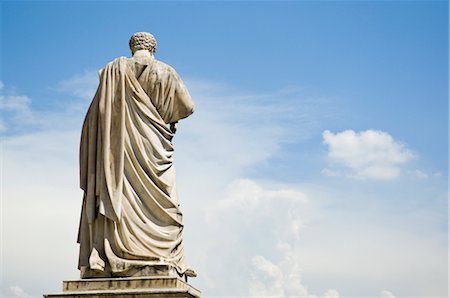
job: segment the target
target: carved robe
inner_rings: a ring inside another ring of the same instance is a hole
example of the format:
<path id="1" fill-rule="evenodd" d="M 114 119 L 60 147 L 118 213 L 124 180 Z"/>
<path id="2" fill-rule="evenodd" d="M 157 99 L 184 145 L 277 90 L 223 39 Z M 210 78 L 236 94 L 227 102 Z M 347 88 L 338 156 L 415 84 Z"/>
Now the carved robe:
<path id="1" fill-rule="evenodd" d="M 171 142 L 173 135 L 166 124 L 175 122 L 188 116 L 193 113 L 194 105 L 188 92 L 178 75 L 170 66 L 149 57 L 131 58 L 120 57 L 109 63 L 101 72 L 99 86 L 87 113 L 82 130 L 80 153 L 80 186 L 84 193 L 78 240 L 80 246 L 79 267 L 82 277 L 93 277 L 93 272 L 102 276 L 131 276 L 140 268 L 150 265 L 172 265 L 181 276 L 188 269 L 184 261 L 182 215 L 179 206 L 175 183 L 175 170 L 173 164 L 173 147 Z"/>

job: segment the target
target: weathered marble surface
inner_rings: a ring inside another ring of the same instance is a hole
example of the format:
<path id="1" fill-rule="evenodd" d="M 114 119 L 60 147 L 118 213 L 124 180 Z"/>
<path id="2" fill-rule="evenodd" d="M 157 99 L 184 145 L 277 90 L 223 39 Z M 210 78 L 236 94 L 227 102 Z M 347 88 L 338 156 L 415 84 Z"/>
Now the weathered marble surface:
<path id="1" fill-rule="evenodd" d="M 63 282 L 63 292 L 59 293 L 43 295 L 47 298 L 105 298 L 109 297 L 113 298 L 139 298 L 148 297 L 154 298 L 158 297 L 175 298 L 199 298 L 201 294 L 200 291 L 189 285 L 178 277 L 162 276 L 157 277 L 139 277 L 117 278 L 99 278 L 91 279 L 71 280 Z"/>
<path id="2" fill-rule="evenodd" d="M 179 276 L 196 276 L 195 272 L 186 263 L 184 252 L 182 212 L 181 212 L 177 194 L 172 142 L 176 129 L 176 123 L 192 114 L 194 109 L 194 104 L 184 84 L 174 69 L 168 65 L 155 59 L 153 55 L 156 50 L 156 41 L 151 34 L 141 32 L 133 35 L 130 41 L 130 47 L 133 54 L 132 58 L 120 57 L 109 63 L 100 72 L 100 83 L 86 116 L 82 131 L 80 151 L 80 185 L 84 193 L 78 240 L 80 244 L 79 267 L 82 278 L 119 277 L 135 276 L 142 266 L 156 266 L 165 265 L 174 267 Z"/>

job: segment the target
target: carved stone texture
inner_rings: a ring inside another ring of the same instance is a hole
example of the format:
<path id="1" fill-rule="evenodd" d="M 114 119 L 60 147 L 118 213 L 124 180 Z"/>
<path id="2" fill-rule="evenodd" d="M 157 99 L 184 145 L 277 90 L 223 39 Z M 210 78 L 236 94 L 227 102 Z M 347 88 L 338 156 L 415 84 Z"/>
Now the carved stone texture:
<path id="1" fill-rule="evenodd" d="M 78 239 L 80 246 L 79 265 L 81 278 L 130 277 L 140 275 L 153 275 L 152 270 L 142 271 L 144 267 L 172 266 L 179 277 L 193 277 L 197 275 L 186 261 L 184 251 L 183 231 L 184 227 L 176 186 L 176 176 L 173 161 L 174 150 L 172 142 L 176 129 L 175 123 L 193 114 L 194 104 L 182 80 L 173 68 L 153 57 L 157 44 L 155 39 L 150 33 L 138 32 L 133 35 L 130 42 L 133 58 L 119 57 L 106 65 L 100 72 L 100 84 L 89 108 L 83 126 L 80 149 L 80 185 L 84 193 Z"/>
<path id="2" fill-rule="evenodd" d="M 63 292 L 54 294 L 48 294 L 43 296 L 47 298 L 112 298 L 141 298 L 145 297 L 154 298 L 158 297 L 173 298 L 199 298 L 201 294 L 200 291 L 191 286 L 178 277 L 166 276 L 157 276 L 153 277 L 138 277 L 116 278 L 99 278 L 91 279 L 71 280 L 63 282 Z"/>

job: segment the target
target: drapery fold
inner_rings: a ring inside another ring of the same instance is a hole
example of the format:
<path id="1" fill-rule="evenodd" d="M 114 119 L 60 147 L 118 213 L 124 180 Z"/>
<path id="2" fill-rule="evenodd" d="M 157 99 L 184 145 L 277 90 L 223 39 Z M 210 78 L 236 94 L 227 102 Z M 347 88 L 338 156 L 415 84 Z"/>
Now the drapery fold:
<path id="1" fill-rule="evenodd" d="M 194 105 L 182 81 L 171 67 L 154 59 L 139 61 L 122 57 L 109 63 L 101 72 L 99 86 L 87 113 L 83 126 L 80 149 L 80 186 L 84 193 L 83 204 L 78 239 L 80 246 L 79 268 L 87 268 L 119 275 L 124 274 L 132 268 L 154 264 L 165 264 L 174 266 L 182 274 L 186 269 L 182 239 L 182 214 L 179 209 L 173 160 L 172 134 L 167 125 L 189 116 L 193 111 Z"/>

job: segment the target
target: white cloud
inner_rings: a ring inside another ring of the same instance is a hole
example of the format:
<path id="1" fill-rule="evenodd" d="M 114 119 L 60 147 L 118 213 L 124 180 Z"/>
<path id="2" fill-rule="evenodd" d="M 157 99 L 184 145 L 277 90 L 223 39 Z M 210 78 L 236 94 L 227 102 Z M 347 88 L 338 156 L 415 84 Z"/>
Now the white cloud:
<path id="1" fill-rule="evenodd" d="M 269 139 L 275 133 L 281 142 L 298 142 L 314 135 L 322 125 L 322 121 L 329 118 L 330 105 L 328 98 L 305 96 L 300 90 L 293 88 L 287 88 L 269 93 L 246 93 L 236 90 L 231 86 L 199 80 L 187 80 L 186 84 L 196 104 L 197 110 L 197 117 L 210 120 L 208 125 L 214 125 L 215 120 L 223 124 L 227 124 L 227 128 L 234 127 L 249 133 L 250 139 L 261 132 L 268 133 Z"/>
<path id="2" fill-rule="evenodd" d="M 261 256 L 256 256 L 252 258 L 252 265 L 258 270 L 267 276 L 269 280 L 261 281 L 257 280 L 250 284 L 249 290 L 249 294 L 253 296 L 264 296 L 279 297 L 283 297 L 285 294 L 283 286 L 283 274 L 280 268 L 263 257 Z"/>
<path id="3" fill-rule="evenodd" d="M 339 293 L 335 290 L 329 290 L 324 294 L 323 298 L 339 298 Z"/>
<path id="4" fill-rule="evenodd" d="M 301 277 L 301 270 L 298 256 L 296 254 L 288 244 L 282 244 L 278 246 L 283 257 L 283 259 L 277 264 L 275 264 L 261 256 L 256 256 L 252 258 L 253 275 L 249 287 L 249 293 L 251 296 L 276 297 L 293 297 L 314 298 L 318 298 L 318 296 L 310 293 L 307 286 L 305 286 Z M 329 289 L 319 298 L 339 298 L 339 294 L 335 289 Z"/>
<path id="5" fill-rule="evenodd" d="M 250 95 L 218 91 L 216 85 L 203 82 L 202 87 L 188 86 L 197 104 L 197 110 L 191 118 L 181 122 L 174 142 L 179 191 L 185 223 L 186 250 L 188 259 L 199 274 L 198 278 L 189 281 L 202 290 L 205 296 L 244 296 L 249 294 L 300 295 L 310 298 L 336 296 L 335 288 L 341 293 L 350 293 L 355 286 L 362 293 L 378 293 L 381 288 L 395 289 L 389 282 L 401 284 L 412 293 L 426 293 L 427 287 L 440 289 L 441 279 L 433 282 L 423 279 L 411 286 L 409 281 L 433 271 L 440 278 L 441 251 L 431 233 L 418 232 L 409 221 L 409 227 L 395 230 L 396 225 L 386 221 L 386 214 L 377 215 L 377 230 L 373 226 L 376 220 L 370 218 L 371 227 L 364 219 L 371 214 L 369 208 L 341 213 L 335 196 L 336 192 L 318 185 L 321 190 L 331 197 L 334 205 L 321 204 L 324 194 L 318 194 L 303 185 L 278 183 L 272 180 L 248 179 L 250 170 L 278 155 L 290 132 L 313 118 L 314 108 L 306 108 L 311 115 L 302 115 L 303 106 L 294 102 L 287 91 L 263 95 Z M 77 278 L 76 264 L 78 251 L 76 240 L 82 192 L 78 189 L 78 143 L 83 111 L 74 114 L 66 108 L 48 118 L 40 131 L 6 137 L 3 148 L 2 209 L 5 284 L 16 284 L 23 280 L 23 272 L 29 272 L 27 290 L 35 296 L 60 290 L 61 279 Z M 374 273 L 382 286 L 369 288 L 363 279 L 369 280 Z M 282 116 L 286 107 L 280 107 L 279 102 L 288 102 L 289 114 Z M 81 97 L 89 94 L 79 90 L 70 94 Z M 288 119 L 299 114 L 301 121 Z M 310 293 L 324 293 L 321 297 Z M 395 264 L 384 267 L 379 264 Z M 352 282 L 359 279 L 358 285 Z"/>
<path id="6" fill-rule="evenodd" d="M 58 103 L 58 108 L 53 111 L 41 110 L 32 109 L 32 101 L 31 97 L 22 94 L 18 95 L 15 91 L 2 85 L 0 92 L 0 111 L 2 115 L 2 119 L 0 119 L 0 132 L 4 133 L 7 132 L 10 136 L 28 134 L 34 132 L 53 130 L 62 130 L 73 129 L 74 127 L 79 128 L 88 104 L 86 100 L 80 101 L 79 99 L 64 101 Z"/>
<path id="7" fill-rule="evenodd" d="M 31 110 L 31 100 L 28 96 L 22 95 L 18 95 L 12 92 L 7 92 L 4 87 L 4 83 L 0 82 L 0 111 L 2 115 L 2 118 L 0 122 L 0 132 L 4 132 L 8 130 L 17 123 L 32 123 L 34 120 L 34 116 Z"/>
<path id="8" fill-rule="evenodd" d="M 308 285 L 313 288 L 325 285 L 337 289 L 343 296 L 350 295 L 358 297 L 375 296 L 381 288 L 389 288 L 402 293 L 403 296 L 442 296 L 446 289 L 446 258 L 447 253 L 446 232 L 441 233 L 430 225 L 431 218 L 440 212 L 435 211 L 428 215 L 408 215 L 411 211 L 406 210 L 407 203 L 402 202 L 401 212 L 389 210 L 394 206 L 387 203 L 377 203 L 367 199 L 373 195 L 373 188 L 368 191 L 362 191 L 356 195 L 349 191 L 351 180 L 328 190 L 321 189 L 315 194 L 307 190 L 311 202 L 321 198 L 316 195 L 325 194 L 330 198 L 325 200 L 326 204 L 307 212 L 310 218 L 312 213 L 319 217 L 309 221 L 308 225 L 302 229 L 300 238 L 291 245 L 296 247 L 296 254 Z M 385 202 L 395 201 L 402 192 L 397 191 L 384 197 Z M 421 204 L 430 204 L 433 198 L 425 196 Z M 433 274 L 434 280 L 430 283 L 425 272 Z M 410 195 L 408 199 L 415 200 L 423 195 Z M 351 204 L 355 200 L 365 201 L 360 204 Z M 336 200 L 343 200 L 346 204 L 340 205 Z M 351 286 L 346 280 L 355 281 Z M 441 220 L 440 228 L 445 229 Z"/>
<path id="9" fill-rule="evenodd" d="M 4 110 L 5 111 L 14 111 L 22 113 L 30 113 L 30 108 L 31 100 L 29 97 L 25 96 L 17 96 L 11 95 L 9 96 L 0 96 L 0 109 Z"/>
<path id="10" fill-rule="evenodd" d="M 338 170 L 328 169 L 330 168 L 325 168 L 321 170 L 321 173 L 326 176 L 329 177 L 337 177 L 342 175 L 342 172 Z"/>
<path id="11" fill-rule="evenodd" d="M 412 176 L 418 179 L 426 179 L 430 176 L 428 174 L 420 170 L 417 169 L 409 173 L 412 175 Z"/>
<path id="12" fill-rule="evenodd" d="M 204 291 L 216 295 L 269 295 L 281 297 L 287 292 L 294 293 L 297 288 L 296 279 L 300 273 L 299 268 L 293 268 L 287 275 L 277 263 L 268 260 L 275 255 L 283 255 L 286 248 L 285 239 L 297 239 L 309 218 L 302 216 L 307 212 L 309 203 L 306 195 L 294 187 L 283 185 L 276 185 L 266 182 L 259 182 L 249 179 L 239 179 L 231 182 L 223 191 L 215 191 L 215 198 L 211 199 L 210 195 L 204 198 L 198 198 L 204 206 L 193 206 L 189 208 L 204 209 L 203 218 L 198 218 L 199 226 L 205 227 L 198 240 L 202 245 L 193 250 L 193 259 L 198 259 L 197 255 L 205 257 L 205 261 L 197 264 L 199 270 L 209 279 L 213 280 Z M 226 268 L 227 282 L 224 281 L 223 272 L 216 268 Z M 189 193 L 183 193 L 188 198 L 193 196 Z M 248 268 L 254 268 L 250 274 Z M 233 284 L 233 288 L 228 287 L 229 284 Z M 226 253 L 219 253 L 225 250 Z"/>
<path id="13" fill-rule="evenodd" d="M 300 204 L 307 203 L 308 200 L 305 194 L 301 192 L 289 189 L 271 190 L 264 189 L 255 182 L 249 179 L 239 179 L 232 182 L 228 187 L 225 199 L 218 201 L 216 206 L 220 209 L 237 208 L 246 209 L 248 210 L 256 208 L 260 205 L 262 200 L 278 200 L 276 201 L 284 200 L 299 202 Z"/>
<path id="14" fill-rule="evenodd" d="M 6 123 L 2 120 L 0 118 L 0 133 L 7 131 L 7 127 Z"/>
<path id="15" fill-rule="evenodd" d="M 389 291 L 383 290 L 380 295 L 380 298 L 395 298 L 394 294 L 393 293 Z"/>
<path id="16" fill-rule="evenodd" d="M 34 297 L 50 291 L 60 290 L 61 279 L 76 278 L 77 246 L 75 242 L 81 206 L 81 193 L 78 188 L 78 179 L 77 158 L 79 131 L 49 132 L 45 131 L 26 135 L 5 138 L 2 143 L 2 187 L 1 191 L 2 217 L 2 256 L 3 284 L 16 284 L 23 281 L 24 272 L 27 273 L 27 288 Z"/>
<path id="17" fill-rule="evenodd" d="M 18 286 L 14 285 L 15 286 L 10 286 L 10 292 L 12 293 L 13 297 L 31 297 L 30 295 L 26 293 L 23 289 Z"/>
<path id="18" fill-rule="evenodd" d="M 302 259 L 308 256 L 297 253 L 297 242 L 301 237 L 301 233 L 308 225 L 311 211 L 310 200 L 306 194 L 293 186 L 283 185 L 272 185 L 266 182 L 259 182 L 248 179 L 240 179 L 230 183 L 222 198 L 213 204 L 213 208 L 208 208 L 208 234 L 206 234 L 208 244 L 200 252 L 210 257 L 225 247 L 229 251 L 221 258 L 209 257 L 207 265 L 199 269 L 212 278 L 223 278 L 215 272 L 215 268 L 226 268 L 231 276 L 236 276 L 234 283 L 234 291 L 228 287 L 216 283 L 212 285 L 213 293 L 225 295 L 236 295 L 258 297 L 284 297 L 291 296 L 309 298 L 339 297 L 336 290 L 328 290 L 320 296 L 311 293 L 302 278 Z M 250 275 L 247 275 L 248 268 L 251 268 Z M 235 264 L 229 269 L 229 263 Z"/>
<path id="19" fill-rule="evenodd" d="M 74 76 L 68 79 L 60 81 L 55 89 L 56 90 L 66 94 L 69 94 L 78 98 L 85 100 L 91 100 L 93 97 L 97 88 L 99 80 L 99 76 L 97 71 L 93 70 L 85 70 L 82 74 Z"/>
<path id="20" fill-rule="evenodd" d="M 415 154 L 403 144 L 393 139 L 391 135 L 383 131 L 369 130 L 358 132 L 352 130 L 348 130 L 338 133 L 333 133 L 327 130 L 323 132 L 323 141 L 328 147 L 328 158 L 331 165 L 338 166 L 342 166 L 350 171 L 347 176 L 358 178 L 365 178 L 387 180 L 398 178 L 401 172 L 401 166 L 415 157 Z M 323 170 L 324 174 L 329 174 L 331 170 L 327 169 Z"/>

